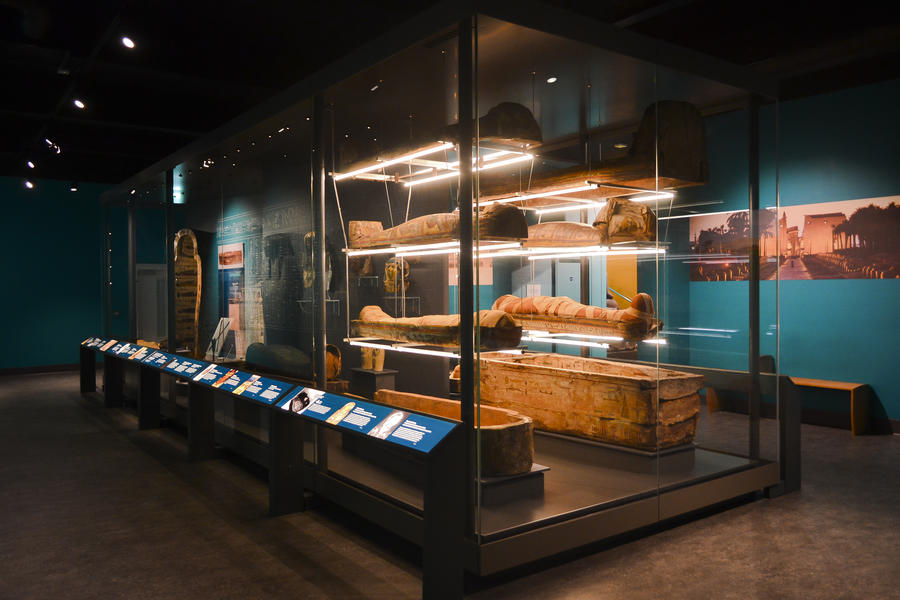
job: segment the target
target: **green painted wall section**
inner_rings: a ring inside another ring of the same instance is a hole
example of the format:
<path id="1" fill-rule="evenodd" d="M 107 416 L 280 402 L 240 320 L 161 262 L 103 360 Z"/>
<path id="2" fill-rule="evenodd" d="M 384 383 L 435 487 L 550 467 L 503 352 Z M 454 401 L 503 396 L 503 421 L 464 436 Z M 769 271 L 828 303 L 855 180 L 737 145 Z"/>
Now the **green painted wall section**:
<path id="1" fill-rule="evenodd" d="M 6 223 L 3 239 L 3 253 L 7 276 L 0 312 L 4 315 L 7 342 L 0 350 L 0 369 L 77 363 L 78 359 L 78 344 L 87 337 L 102 333 L 102 289 L 101 275 L 103 219 L 98 197 L 108 186 L 81 183 L 78 192 L 69 192 L 69 181 L 37 180 L 35 190 L 27 190 L 20 178 L 0 177 L 0 190 Z"/>

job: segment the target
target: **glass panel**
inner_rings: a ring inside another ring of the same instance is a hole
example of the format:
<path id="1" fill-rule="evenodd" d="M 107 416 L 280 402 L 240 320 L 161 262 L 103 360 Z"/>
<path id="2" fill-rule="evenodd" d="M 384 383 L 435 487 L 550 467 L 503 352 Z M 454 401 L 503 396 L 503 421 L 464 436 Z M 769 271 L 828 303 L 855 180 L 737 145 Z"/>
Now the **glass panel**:
<path id="1" fill-rule="evenodd" d="M 760 313 L 751 297 L 757 289 L 751 263 L 755 242 L 762 256 L 759 277 L 764 280 L 776 278 L 776 263 L 765 258 L 775 247 L 770 211 L 750 212 L 751 173 L 757 169 L 750 159 L 750 94 L 672 70 L 658 68 L 660 106 L 688 103 L 696 109 L 703 141 L 702 154 L 706 172 L 698 184 L 677 189 L 673 198 L 658 202 L 658 238 L 668 249 L 659 262 L 660 310 L 665 344 L 658 347 L 660 362 L 660 395 L 658 427 L 660 440 L 674 436 L 690 422 L 697 428 L 690 451 L 679 451 L 676 445 L 662 461 L 660 471 L 661 492 L 668 491 L 703 478 L 709 478 L 758 464 L 759 418 L 751 418 L 751 398 L 747 384 L 750 371 L 750 336 L 755 327 L 766 328 L 765 318 L 757 325 L 751 317 Z M 690 399 L 698 409 L 691 421 L 686 420 L 686 399 L 665 397 L 667 370 L 692 372 L 703 377 L 701 396 Z M 661 118 L 658 142 L 661 157 L 673 156 L 670 136 L 675 122 Z M 760 339 L 773 342 L 759 349 L 761 364 L 774 371 L 775 353 L 774 338 L 761 333 Z M 764 309 L 774 297 L 774 281 L 763 281 L 757 298 Z M 777 434 L 777 422 L 766 422 L 767 434 Z M 774 195 L 760 200 L 762 206 L 774 205 Z M 691 138 L 682 134 L 675 141 L 688 144 Z M 667 162 L 660 158 L 660 183 Z M 766 440 L 774 443 L 778 435 L 766 435 Z M 753 235 L 759 225 L 760 237 Z"/>
<path id="2" fill-rule="evenodd" d="M 312 277 L 305 238 L 312 228 L 310 190 L 311 102 L 303 102 L 238 134 L 214 148 L 177 166 L 172 174 L 176 216 L 175 255 L 176 338 L 178 351 L 215 363 L 280 379 L 309 381 L 313 379 Z M 268 438 L 268 412 L 221 394 L 217 399 L 217 419 L 226 427 L 217 432 L 217 442 L 234 447 L 247 438 L 265 443 Z"/>
<path id="3" fill-rule="evenodd" d="M 457 418 L 447 400 L 450 393 L 448 376 L 458 354 L 455 330 L 445 321 L 457 312 L 454 267 L 456 234 L 451 222 L 456 204 L 458 157 L 455 143 L 457 38 L 455 29 L 449 29 L 324 91 L 327 180 L 326 231 L 332 274 L 328 305 L 328 342 L 340 350 L 350 393 L 398 407 Z M 406 459 L 359 443 L 348 436 L 326 432 L 327 459 L 322 466 L 404 504 L 421 508 L 423 473 Z M 425 319 L 433 327 L 421 327 L 404 319 Z"/>
<path id="4" fill-rule="evenodd" d="M 107 295 L 106 336 L 117 339 L 127 339 L 129 335 L 129 325 L 130 321 L 128 292 L 129 288 L 128 249 L 128 206 L 115 204 L 107 207 L 107 249 L 106 274 Z"/>
<path id="5" fill-rule="evenodd" d="M 569 517 L 656 495 L 658 486 L 656 412 L 651 390 L 657 382 L 657 344 L 644 343 L 652 332 L 652 304 L 658 301 L 656 232 L 652 217 L 656 189 L 655 67 L 650 64 L 547 34 L 480 17 L 478 43 L 478 101 L 483 145 L 492 144 L 489 108 L 514 103 L 537 131 L 527 151 L 535 158 L 511 173 L 479 172 L 479 203 L 486 212 L 512 206 L 527 226 L 527 242 L 520 249 L 492 254 L 492 282 L 479 288 L 485 306 L 500 309 L 522 327 L 522 356 L 483 352 L 480 361 L 480 410 L 483 425 L 493 424 L 495 418 L 533 420 L 534 465 L 498 464 L 497 457 L 516 458 L 516 448 L 497 439 L 494 426 L 480 429 L 481 494 L 479 532 L 486 539 L 494 539 Z"/>
<path id="6" fill-rule="evenodd" d="M 703 397 L 715 396 L 720 384 L 746 396 L 751 301 L 746 277 L 753 222 L 748 212 L 748 94 L 736 88 L 516 26 L 481 17 L 479 24 L 477 77 L 479 114 L 502 102 L 516 102 L 534 117 L 542 141 L 528 148 L 534 162 L 513 173 L 478 172 L 481 207 L 505 205 L 521 208 L 529 226 L 525 248 L 492 254 L 491 283 L 478 286 L 483 305 L 503 309 L 523 327 L 524 356 L 481 354 L 480 407 L 482 420 L 497 406 L 521 413 L 534 421 L 534 463 L 548 468 L 542 475 L 507 479 L 522 492 L 505 498 L 481 487 L 479 532 L 489 540 L 570 515 L 598 511 L 756 464 L 759 424 L 736 406 L 726 413 L 710 413 Z M 762 362 L 775 369 L 775 281 L 763 281 L 760 289 Z M 762 206 L 775 205 L 774 120 L 764 114 Z M 759 212 L 762 279 L 776 279 L 775 232 L 767 228 L 772 212 Z M 705 236 L 720 235 L 714 254 L 699 256 L 695 230 L 703 215 L 719 220 Z M 493 467 L 488 427 L 479 434 L 481 476 Z M 771 457 L 778 422 L 763 424 L 762 457 Z M 488 146 L 489 118 L 481 118 L 481 140 Z M 719 280 L 699 281 L 712 270 Z"/>
<path id="7" fill-rule="evenodd" d="M 159 340 L 165 337 L 165 225 L 163 208 L 165 201 L 164 174 L 149 178 L 133 190 L 107 199 L 106 228 L 106 244 L 107 258 L 104 262 L 104 280 L 108 289 L 106 325 L 107 335 L 121 339 L 131 339 L 135 332 L 131 331 L 130 295 L 131 277 L 135 278 L 135 324 L 138 339 Z M 135 270 L 131 272 L 129 250 L 129 213 L 133 219 L 134 230 Z M 156 285 L 150 281 L 153 277 L 161 277 Z"/>

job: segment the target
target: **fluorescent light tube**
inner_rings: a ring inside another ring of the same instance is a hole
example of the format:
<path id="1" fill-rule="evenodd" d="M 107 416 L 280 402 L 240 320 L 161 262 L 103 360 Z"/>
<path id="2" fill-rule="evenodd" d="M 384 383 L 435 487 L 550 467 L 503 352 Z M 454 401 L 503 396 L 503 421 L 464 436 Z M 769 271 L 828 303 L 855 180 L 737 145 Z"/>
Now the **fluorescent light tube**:
<path id="1" fill-rule="evenodd" d="M 369 342 L 351 340 L 347 340 L 351 346 L 367 347 L 415 354 L 436 356 L 460 359 L 460 355 L 449 351 L 443 351 L 420 348 L 403 346 L 397 346 L 386 344 L 380 344 Z"/>
<path id="2" fill-rule="evenodd" d="M 508 159 L 491 162 L 480 167 L 473 167 L 473 172 L 488 170 L 505 166 L 528 160 L 535 158 L 530 154 L 523 154 Z M 411 187 L 422 184 L 459 176 L 459 171 L 456 170 L 441 174 L 430 177 L 406 182 L 405 187 Z"/>
<path id="3" fill-rule="evenodd" d="M 540 215 L 574 211 L 575 210 L 585 210 L 591 208 L 601 208 L 606 205 L 606 201 L 602 202 L 596 202 L 588 204 L 575 204 L 542 209 L 536 209 L 535 212 Z"/>
<path id="4" fill-rule="evenodd" d="M 441 142 L 438 145 L 385 161 L 381 161 L 346 173 L 333 173 L 333 179 L 337 181 L 353 177 L 360 174 L 378 170 L 388 166 L 405 162 L 417 158 L 441 151 L 450 149 L 455 147 L 455 144 L 451 142 Z"/>
<path id="5" fill-rule="evenodd" d="M 485 205 L 514 202 L 574 193 L 595 190 L 599 184 L 588 183 L 588 184 L 557 190 L 530 194 L 526 194 L 486 201 L 480 204 Z"/>
<path id="6" fill-rule="evenodd" d="M 528 341 L 563 345 L 583 347 L 590 347 L 604 349 L 608 349 L 610 344 L 604 343 L 599 343 L 587 341 L 575 340 L 568 340 L 549 337 L 540 337 L 524 336 L 520 337 L 522 341 Z"/>

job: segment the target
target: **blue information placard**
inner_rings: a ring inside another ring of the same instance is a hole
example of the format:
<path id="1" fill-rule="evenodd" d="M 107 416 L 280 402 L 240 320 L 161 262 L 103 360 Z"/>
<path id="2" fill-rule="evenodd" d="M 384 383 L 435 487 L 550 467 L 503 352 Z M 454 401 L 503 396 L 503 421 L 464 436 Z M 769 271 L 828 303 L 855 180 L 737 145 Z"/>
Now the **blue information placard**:
<path id="1" fill-rule="evenodd" d="M 345 429 L 361 433 L 426 453 L 430 452 L 456 425 L 452 422 L 404 410 L 360 400 L 352 399 L 310 388 L 297 388 L 277 404 L 280 408 Z"/>
<path id="2" fill-rule="evenodd" d="M 102 338 L 97 337 L 93 337 L 87 339 L 82 342 L 81 346 L 88 348 L 97 348 L 105 344 L 106 340 Z"/>
<path id="3" fill-rule="evenodd" d="M 153 351 L 151 348 L 143 347 L 138 346 L 127 358 L 132 361 L 141 362 Z"/>
<path id="4" fill-rule="evenodd" d="M 259 376 L 254 374 L 248 377 L 233 390 L 233 394 L 267 404 L 275 404 L 283 394 L 291 388 L 292 384 Z"/>
<path id="5" fill-rule="evenodd" d="M 149 353 L 142 361 L 145 365 L 151 366 L 158 369 L 162 369 L 176 357 L 160 350 L 156 350 Z"/>
<path id="6" fill-rule="evenodd" d="M 105 354 L 116 355 L 120 351 L 125 344 L 124 342 L 120 342 L 116 341 L 112 346 L 105 350 Z"/>
<path id="7" fill-rule="evenodd" d="M 212 387 L 231 393 L 252 376 L 251 373 L 230 369 L 217 380 L 216 382 L 212 383 Z"/>
<path id="8" fill-rule="evenodd" d="M 208 363 L 187 358 L 173 356 L 168 364 L 163 367 L 163 370 L 173 374 L 187 379 L 191 379 L 208 366 Z"/>
<path id="9" fill-rule="evenodd" d="M 105 352 L 109 350 L 117 344 L 118 340 L 113 339 L 105 341 L 102 345 L 100 345 L 97 347 L 100 352 Z"/>
<path id="10" fill-rule="evenodd" d="M 139 351 L 142 347 L 135 344 L 125 343 L 120 344 L 122 345 L 116 345 L 108 352 L 122 358 L 129 358 Z"/>
<path id="11" fill-rule="evenodd" d="M 213 363 L 207 365 L 191 379 L 193 382 L 207 385 L 211 385 L 217 381 L 228 369 L 224 367 L 221 367 Z"/>

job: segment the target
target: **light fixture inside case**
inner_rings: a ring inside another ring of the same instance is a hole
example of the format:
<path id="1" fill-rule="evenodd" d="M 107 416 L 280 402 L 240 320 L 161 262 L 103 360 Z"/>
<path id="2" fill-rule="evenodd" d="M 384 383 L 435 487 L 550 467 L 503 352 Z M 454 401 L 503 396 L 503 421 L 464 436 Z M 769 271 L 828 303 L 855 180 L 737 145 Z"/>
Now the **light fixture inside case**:
<path id="1" fill-rule="evenodd" d="M 402 163 L 407 162 L 413 159 L 423 157 L 435 153 L 454 148 L 455 144 L 451 142 L 437 142 L 435 145 L 407 154 L 388 160 L 373 163 L 346 173 L 332 173 L 333 179 L 337 181 L 354 177 L 358 175 L 379 170 L 389 166 Z"/>
<path id="2" fill-rule="evenodd" d="M 607 349 L 611 346 L 607 343 L 594 342 L 586 340 L 576 340 L 553 337 L 546 336 L 524 335 L 524 333 L 520 340 L 525 341 L 555 344 L 560 345 L 603 349 Z"/>
<path id="3" fill-rule="evenodd" d="M 389 343 L 379 343 L 349 339 L 345 339 L 351 346 L 355 346 L 373 348 L 413 354 L 427 355 L 459 359 L 459 354 L 449 351 L 438 350 L 398 344 L 396 345 Z"/>
<path id="4" fill-rule="evenodd" d="M 534 156 L 532 154 L 524 153 L 503 160 L 499 160 L 488 162 L 488 157 L 484 157 L 482 166 L 473 166 L 472 172 L 489 170 L 518 163 L 524 161 L 533 160 Z M 411 187 L 423 184 L 455 177 L 459 177 L 459 169 L 454 169 L 445 173 L 411 181 L 405 182 L 405 187 Z"/>
<path id="5" fill-rule="evenodd" d="M 536 193 L 515 195 L 504 198 L 499 198 L 485 201 L 479 203 L 483 206 L 494 204 L 509 203 L 564 195 L 595 190 L 599 184 L 586 182 L 585 184 L 555 190 Z M 590 200 L 584 200 L 584 202 L 593 202 Z"/>
<path id="6" fill-rule="evenodd" d="M 438 242 L 430 244 L 402 245 L 383 248 L 361 249 L 348 249 L 344 250 L 348 257 L 384 254 L 395 254 L 400 257 L 423 256 L 441 254 L 453 254 L 459 252 L 460 246 L 458 240 L 448 242 Z M 483 241 L 479 247 L 473 247 L 473 252 L 477 254 L 499 250 L 507 250 L 521 248 L 521 242 L 499 242 Z"/>

